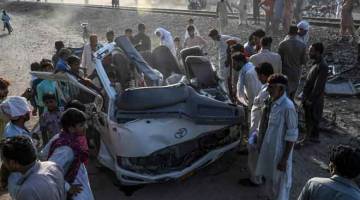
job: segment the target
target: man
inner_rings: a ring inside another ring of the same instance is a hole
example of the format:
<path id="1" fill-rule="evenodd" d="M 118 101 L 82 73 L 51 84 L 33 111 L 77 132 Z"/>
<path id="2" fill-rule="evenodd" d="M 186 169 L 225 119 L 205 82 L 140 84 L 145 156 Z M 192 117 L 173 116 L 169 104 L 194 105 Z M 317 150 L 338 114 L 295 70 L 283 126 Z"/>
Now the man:
<path id="1" fill-rule="evenodd" d="M 216 12 L 216 16 L 218 19 L 219 26 L 220 30 L 220 33 L 222 33 L 224 32 L 226 27 L 228 24 L 228 10 L 232 12 L 233 12 L 231 7 L 227 1 L 225 0 L 221 0 L 217 3 Z"/>
<path id="2" fill-rule="evenodd" d="M 189 26 L 193 26 L 195 30 L 194 29 L 194 33 L 196 36 L 200 36 L 200 34 L 197 28 L 194 23 L 194 21 L 191 17 L 188 21 L 188 24 L 186 28 L 184 39 L 185 40 L 189 37 L 190 37 L 188 33 L 187 29 Z"/>
<path id="3" fill-rule="evenodd" d="M 31 110 L 29 105 L 24 97 L 12 96 L 10 97 L 9 97 L 4 101 L 0 104 L 0 108 L 2 111 L 10 120 L 5 127 L 3 135 L 5 137 L 13 137 L 19 135 L 25 135 L 31 138 L 32 137 L 32 133 L 26 128 L 25 123 L 26 122 L 30 120 L 30 114 Z"/>
<path id="4" fill-rule="evenodd" d="M 74 75 L 81 78 L 84 78 L 84 73 L 81 68 L 80 65 L 81 63 L 80 58 L 75 55 L 71 55 L 67 60 L 67 62 L 69 66 L 70 67 L 69 72 Z"/>
<path id="5" fill-rule="evenodd" d="M 268 116 L 268 120 L 260 122 L 267 124 L 265 135 L 261 137 L 261 145 L 260 152 L 256 168 L 256 175 L 261 176 L 265 178 L 266 193 L 268 199 L 287 200 L 289 199 L 289 194 L 291 186 L 292 176 L 292 157 L 293 147 L 298 137 L 298 118 L 294 103 L 286 96 L 287 79 L 284 75 L 278 74 L 272 74 L 268 80 L 268 90 L 270 97 L 271 107 Z"/>
<path id="6" fill-rule="evenodd" d="M 52 58 L 52 62 L 53 66 L 57 66 L 56 65 L 58 61 L 60 56 L 59 53 L 61 49 L 65 47 L 63 42 L 61 41 L 56 41 L 55 44 L 55 48 L 56 52 L 53 56 Z"/>
<path id="7" fill-rule="evenodd" d="M 278 53 L 272 52 L 271 51 L 272 38 L 270 37 L 265 37 L 261 39 L 261 50 L 256 54 L 250 57 L 249 61 L 253 63 L 256 66 L 254 67 L 258 67 L 263 63 L 269 63 L 272 65 L 274 73 L 281 73 L 282 71 L 282 64 L 281 57 Z"/>
<path id="8" fill-rule="evenodd" d="M 145 32 L 146 28 L 144 24 L 139 24 L 138 27 L 138 31 L 137 35 L 134 36 L 134 41 L 136 45 L 136 49 L 141 52 L 142 51 L 151 51 L 151 42 L 150 38 Z"/>
<path id="9" fill-rule="evenodd" d="M 19 187 L 14 199 L 19 200 L 43 200 L 47 199 L 56 200 L 65 200 L 66 198 L 64 179 L 64 176 L 59 166 L 52 162 L 38 162 L 36 159 L 36 151 L 30 139 L 23 136 L 16 136 L 3 141 L 1 145 L 2 158 L 3 164 L 8 171 L 21 173 L 20 179 L 17 183 Z"/>
<path id="10" fill-rule="evenodd" d="M 55 72 L 61 71 L 65 71 L 69 70 L 69 66 L 68 66 L 67 61 L 68 57 L 71 55 L 71 50 L 67 48 L 62 48 L 59 52 L 59 57 L 57 62 L 55 66 Z"/>
<path id="11" fill-rule="evenodd" d="M 4 138 L 11 138 L 17 136 L 21 136 L 29 138 L 34 146 L 36 146 L 37 142 L 31 138 L 38 138 L 37 135 L 33 134 L 26 128 L 25 123 L 30 120 L 30 111 L 31 113 L 30 107 L 27 102 L 25 98 L 21 97 L 13 96 L 7 98 L 0 106 L 0 110 L 11 120 L 7 124 L 4 130 L 3 135 Z M 15 199 L 18 190 L 18 186 L 17 184 L 22 175 L 18 172 L 10 173 L 3 177 L 2 178 L 2 182 L 6 182 L 10 196 Z"/>
<path id="12" fill-rule="evenodd" d="M 2 15 L 2 19 L 4 26 L 3 31 L 5 31 L 5 27 L 8 31 L 8 34 L 12 34 L 10 33 L 14 30 L 13 29 L 10 23 L 10 19 L 11 19 L 10 17 L 4 9 Z"/>
<path id="13" fill-rule="evenodd" d="M 243 24 L 244 20 L 245 22 L 245 24 L 248 25 L 247 16 L 247 8 L 248 0 L 238 0 L 236 4 L 235 3 L 231 3 L 231 6 L 238 10 L 238 14 L 239 26 Z"/>
<path id="14" fill-rule="evenodd" d="M 230 67 L 226 66 L 227 54 L 227 50 L 228 46 L 226 42 L 228 40 L 233 38 L 235 38 L 227 35 L 222 35 L 215 29 L 210 30 L 210 31 L 208 36 L 216 43 L 218 54 L 218 65 L 216 66 L 216 70 L 218 77 L 222 80 L 227 81 L 227 77 L 229 76 L 229 68 Z M 224 84 L 227 85 L 226 83 Z"/>
<path id="15" fill-rule="evenodd" d="M 131 43 L 134 45 L 136 44 L 133 36 L 133 32 L 132 29 L 128 28 L 129 29 L 126 29 L 124 33 L 125 33 L 125 36 L 127 36 Z"/>
<path id="16" fill-rule="evenodd" d="M 255 97 L 259 92 L 261 88 L 261 84 L 258 79 L 257 76 L 254 65 L 250 62 L 248 62 L 244 54 L 245 53 L 237 52 L 232 55 L 232 59 L 234 66 L 236 66 L 239 70 L 240 68 L 239 75 L 239 76 L 237 84 L 237 98 L 239 102 L 251 109 Z"/>
<path id="17" fill-rule="evenodd" d="M 298 32 L 298 37 L 297 35 L 298 40 L 302 41 L 307 47 L 309 40 L 309 31 L 310 27 L 309 23 L 305 20 L 303 20 L 301 21 L 297 24 Z"/>
<path id="18" fill-rule="evenodd" d="M 265 31 L 261 29 L 258 29 L 252 33 L 249 37 L 249 39 L 247 43 L 246 42 L 244 46 L 245 48 L 245 53 L 247 57 L 250 57 L 255 54 L 259 52 L 261 48 L 261 39 L 266 35 Z"/>
<path id="19" fill-rule="evenodd" d="M 331 178 L 322 178 L 316 177 L 309 180 L 304 187 L 298 199 L 299 200 L 352 200 L 356 200 L 360 199 L 360 189 L 355 183 L 354 179 L 360 175 L 360 150 L 347 146 L 340 145 L 336 147 L 331 149 L 329 169 L 330 169 Z"/>
<path id="20" fill-rule="evenodd" d="M 325 85 L 327 80 L 328 70 L 328 66 L 323 58 L 323 54 L 324 48 L 322 43 L 315 43 L 310 47 L 309 54 L 310 59 L 314 60 L 313 65 L 310 70 L 306 79 L 304 87 L 302 99 L 302 103 L 305 113 L 305 117 L 307 132 L 307 137 L 306 137 L 309 141 L 319 143 L 319 124 L 322 117 L 323 110 L 324 104 L 324 95 Z"/>
<path id="21" fill-rule="evenodd" d="M 89 43 L 84 46 L 84 48 L 81 61 L 82 61 L 81 65 L 83 69 L 84 67 L 85 76 L 89 76 L 94 72 L 95 68 L 95 60 L 93 54 L 95 52 L 99 49 L 100 49 L 101 45 L 98 44 L 98 39 L 97 35 L 93 34 L 89 36 Z"/>
<path id="22" fill-rule="evenodd" d="M 115 38 L 114 31 L 111 30 L 107 32 L 106 35 L 107 42 L 110 43 L 114 42 L 114 36 Z"/>
<path id="23" fill-rule="evenodd" d="M 8 89 L 10 85 L 10 82 L 7 80 L 0 77 L 0 105 L 7 98 L 9 91 Z M 0 108 L 0 139 L 3 138 L 3 132 L 5 128 L 6 123 L 8 122 L 8 118 Z"/>
<path id="24" fill-rule="evenodd" d="M 184 48 L 194 47 L 195 46 L 199 46 L 202 50 L 206 49 L 207 43 L 201 36 L 195 34 L 195 27 L 191 25 L 189 25 L 187 29 L 187 30 L 189 37 L 185 39 L 184 46 Z"/>
<path id="25" fill-rule="evenodd" d="M 258 30 L 255 30 L 252 34 L 254 38 L 255 46 L 255 50 L 257 54 L 260 51 L 261 47 L 261 39 L 266 36 L 266 32 L 265 31 L 261 29 L 256 29 Z"/>
<path id="26" fill-rule="evenodd" d="M 244 48 L 246 57 L 250 57 L 255 54 L 257 53 L 255 48 L 256 48 L 255 38 L 253 34 L 251 34 L 248 39 L 248 41 L 244 44 Z"/>
<path id="27" fill-rule="evenodd" d="M 280 43 L 278 51 L 282 59 L 282 73 L 287 76 L 288 80 L 288 87 L 287 92 L 289 97 L 293 100 L 298 87 L 301 75 L 302 65 L 306 65 L 306 45 L 298 40 L 297 37 L 298 28 L 295 26 L 291 26 L 288 35 L 287 39 L 286 39 Z"/>
<path id="28" fill-rule="evenodd" d="M 256 166 L 258 158 L 259 146 L 259 140 L 257 139 L 259 134 L 259 128 L 260 122 L 262 115 L 262 110 L 265 105 L 265 101 L 269 98 L 269 94 L 267 90 L 268 85 L 267 80 L 274 72 L 271 64 L 267 63 L 263 63 L 256 67 L 255 68 L 259 81 L 263 84 L 260 91 L 255 98 L 253 105 L 251 109 L 251 123 L 249 132 L 248 149 L 248 168 L 250 172 L 250 179 L 242 179 L 239 183 L 243 185 L 250 186 L 257 186 L 262 183 L 261 177 L 255 175 Z"/>

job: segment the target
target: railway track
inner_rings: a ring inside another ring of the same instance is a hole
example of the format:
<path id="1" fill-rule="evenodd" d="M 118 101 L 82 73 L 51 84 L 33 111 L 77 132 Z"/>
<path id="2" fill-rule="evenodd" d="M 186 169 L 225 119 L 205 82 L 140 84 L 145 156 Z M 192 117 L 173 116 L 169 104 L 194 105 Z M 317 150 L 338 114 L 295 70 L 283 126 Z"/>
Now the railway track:
<path id="1" fill-rule="evenodd" d="M 117 9 L 121 11 L 145 12 L 165 14 L 171 14 L 184 15 L 204 17 L 216 17 L 216 13 L 212 11 L 196 10 L 171 9 L 153 8 L 146 8 L 142 7 L 138 8 L 134 7 L 128 7 L 122 6 L 119 8 L 113 8 L 109 5 L 93 5 L 77 4 L 55 3 L 45 3 L 43 4 L 48 4 L 62 6 L 66 6 L 73 7 L 71 6 L 82 7 L 96 8 L 111 9 Z M 332 27 L 336 28 L 340 27 L 340 19 L 331 18 L 311 17 L 304 17 L 304 19 L 308 21 L 311 25 L 327 27 Z M 236 19 L 238 18 L 237 13 L 230 13 L 229 15 L 228 13 L 229 19 Z M 354 20 L 354 21 L 356 28 L 360 26 L 360 20 Z M 249 15 L 248 19 L 252 21 L 252 15 Z M 264 21 L 264 16 L 263 15 L 260 19 Z M 34 2 L 27 2 L 30 3 L 36 3 Z"/>

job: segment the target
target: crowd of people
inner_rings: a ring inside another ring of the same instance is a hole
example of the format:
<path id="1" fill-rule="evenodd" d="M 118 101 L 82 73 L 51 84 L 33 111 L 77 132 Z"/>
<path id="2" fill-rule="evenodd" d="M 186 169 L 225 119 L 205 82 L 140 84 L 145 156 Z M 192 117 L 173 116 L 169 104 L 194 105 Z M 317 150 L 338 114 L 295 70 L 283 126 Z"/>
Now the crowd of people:
<path id="1" fill-rule="evenodd" d="M 223 34 L 227 24 L 227 10 L 232 8 L 225 0 L 221 0 L 217 6 L 217 14 L 220 19 L 219 29 L 209 30 L 208 37 L 216 44 L 217 58 L 215 70 L 222 87 L 234 103 L 245 108 L 247 128 L 247 145 L 249 178 L 239 180 L 239 184 L 248 187 L 265 186 L 267 199 L 286 200 L 290 198 L 290 192 L 292 184 L 292 168 L 294 148 L 304 148 L 308 145 L 320 143 L 319 126 L 324 105 L 324 93 L 328 72 L 328 67 L 323 57 L 325 47 L 320 41 L 309 45 L 309 23 L 301 20 L 296 26 L 287 21 L 283 22 L 283 26 L 287 31 L 287 35 L 280 43 L 277 51 L 272 49 L 273 38 L 268 34 L 277 32 L 275 23 L 281 18 L 276 12 L 269 12 L 266 30 L 258 29 L 249 36 L 247 42 L 243 45 L 240 38 Z M 94 199 L 90 185 L 86 167 L 89 160 L 89 147 L 93 141 L 87 137 L 87 117 L 85 105 L 75 98 L 76 89 L 68 85 L 57 85 L 53 80 L 43 80 L 33 75 L 30 88 L 21 96 L 8 96 L 11 83 L 4 77 L 0 78 L 0 132 L 3 139 L 1 143 L 1 187 L 8 190 L 12 198 L 17 200 L 70 199 L 89 200 Z M 307 182 L 298 198 L 299 200 L 338 199 L 360 200 L 360 190 L 353 180 L 360 174 L 360 150 L 350 146 L 340 145 L 331 149 L 329 167 L 332 178 L 312 178 Z M 55 73 L 64 72 L 73 75 L 83 84 L 101 93 L 101 83 L 96 79 L 97 75 L 94 53 L 104 45 L 114 42 L 116 34 L 111 30 L 105 33 L 107 41 L 101 44 L 95 34 L 90 35 L 89 43 L 84 45 L 82 56 L 76 55 L 60 41 L 55 42 L 56 51 L 51 60 L 46 59 L 30 64 L 31 71 L 38 71 Z M 172 33 L 163 27 L 157 28 L 153 33 L 161 42 L 157 45 L 166 47 L 181 66 L 181 49 L 199 46 L 204 52 L 208 47 L 208 41 L 201 36 L 192 18 L 185 27 L 185 37 L 174 37 Z M 113 86 L 119 86 L 118 93 L 128 88 L 146 85 L 142 74 L 132 67 L 124 68 L 121 49 L 115 48 L 113 52 L 102 60 L 103 66 Z M 132 29 L 125 29 L 124 34 L 137 51 L 142 52 L 151 51 L 151 40 L 145 25 L 139 23 L 137 33 L 134 37 Z M 312 59 L 312 65 L 307 75 L 304 88 L 299 95 L 299 85 L 302 69 L 307 64 L 307 58 Z M 39 115 L 40 134 L 30 131 L 25 124 L 31 117 Z M 298 114 L 301 108 L 305 113 L 306 131 L 302 138 L 299 132 Z M 277 9 L 276 1 L 253 1 L 267 10 Z M 67 92 L 60 98 L 57 87 L 64 87 Z M 293 2 L 289 0 L 283 7 L 291 7 Z M 240 3 L 238 9 L 244 9 L 244 4 Z M 241 22 L 247 20 L 241 15 Z M 258 15 L 258 11 L 254 9 L 254 14 Z"/>

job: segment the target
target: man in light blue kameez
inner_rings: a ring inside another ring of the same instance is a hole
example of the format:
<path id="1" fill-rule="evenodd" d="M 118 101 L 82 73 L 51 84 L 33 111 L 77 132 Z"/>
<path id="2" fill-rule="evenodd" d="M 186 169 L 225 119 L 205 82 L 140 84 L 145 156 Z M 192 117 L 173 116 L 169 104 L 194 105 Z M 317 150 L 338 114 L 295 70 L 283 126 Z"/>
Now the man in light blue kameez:
<path id="1" fill-rule="evenodd" d="M 286 93 L 287 79 L 284 75 L 278 74 L 272 74 L 268 80 L 268 91 L 270 95 L 271 104 L 268 119 L 266 123 L 267 127 L 263 137 L 255 175 L 264 177 L 267 195 L 268 199 L 285 200 L 289 200 L 289 194 L 292 182 L 292 153 L 294 144 L 298 138 L 298 116 L 293 102 L 288 98 Z"/>

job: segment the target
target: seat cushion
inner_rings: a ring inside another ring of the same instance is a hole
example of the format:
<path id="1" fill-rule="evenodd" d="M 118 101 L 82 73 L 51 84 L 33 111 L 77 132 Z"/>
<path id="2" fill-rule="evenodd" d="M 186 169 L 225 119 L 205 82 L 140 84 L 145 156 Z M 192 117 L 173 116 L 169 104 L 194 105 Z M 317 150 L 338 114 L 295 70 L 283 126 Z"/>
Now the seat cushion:
<path id="1" fill-rule="evenodd" d="M 197 79 L 197 83 L 200 88 L 208 88 L 215 87 L 217 86 L 217 82 L 216 73 L 213 71 L 212 66 L 210 62 L 206 57 L 202 56 L 188 56 L 186 59 L 186 65 L 188 69 L 187 70 L 194 76 L 189 78 L 193 79 L 191 78 L 195 78 Z"/>
<path id="2" fill-rule="evenodd" d="M 184 65 L 186 71 L 186 75 L 190 81 L 191 77 L 195 77 L 194 76 L 191 71 L 188 71 L 188 67 L 185 61 L 188 56 L 204 56 L 204 54 L 200 47 L 199 46 L 195 46 L 193 47 L 182 49 L 180 53 L 182 61 Z"/>
<path id="3" fill-rule="evenodd" d="M 152 67 L 158 70 L 163 74 L 165 80 L 167 78 L 172 74 L 174 73 L 179 74 L 181 73 L 177 59 L 175 58 L 171 52 L 168 47 L 164 46 L 159 46 L 153 50 L 152 54 L 152 58 L 154 62 Z"/>
<path id="4" fill-rule="evenodd" d="M 129 89 L 122 93 L 117 100 L 117 108 L 121 110 L 134 111 L 153 109 L 162 107 L 170 106 L 181 102 L 185 102 L 189 95 L 188 87 L 183 84 L 177 84 L 163 87 L 147 87 L 143 88 Z"/>

